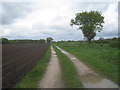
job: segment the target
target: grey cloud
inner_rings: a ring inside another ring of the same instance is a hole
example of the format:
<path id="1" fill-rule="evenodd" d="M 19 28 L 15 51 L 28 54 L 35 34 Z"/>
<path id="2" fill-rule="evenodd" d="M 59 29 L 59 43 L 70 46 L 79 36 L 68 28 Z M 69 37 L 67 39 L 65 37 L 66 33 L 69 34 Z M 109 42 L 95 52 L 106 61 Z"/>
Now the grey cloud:
<path id="1" fill-rule="evenodd" d="M 42 23 L 38 23 L 40 22 L 36 23 L 32 25 L 32 29 L 41 30 L 48 29 L 53 30 L 51 29 L 60 31 L 63 30 L 67 30 L 71 29 L 69 23 L 67 23 L 63 25 L 64 24 L 54 25 L 55 24 L 48 26 L 47 26 Z M 57 21 L 58 21 L 58 20 L 57 19 Z M 59 21 L 60 21 L 60 20 L 59 19 Z"/>
<path id="2" fill-rule="evenodd" d="M 37 39 L 44 38 L 44 39 L 50 36 L 51 37 L 52 37 L 56 40 L 83 40 L 83 35 L 80 30 L 75 30 L 78 28 L 71 28 L 69 24 L 69 22 L 65 24 L 65 23 L 57 25 L 56 25 L 57 23 L 55 22 L 60 22 L 68 17 L 61 17 L 58 15 L 55 17 L 53 21 L 55 24 L 50 25 L 52 26 L 47 26 L 42 23 L 38 22 L 34 23 L 32 28 L 29 30 L 26 29 L 28 28 L 14 26 L 9 24 L 14 22 L 17 18 L 21 18 L 25 17 L 27 13 L 29 13 L 33 10 L 32 6 L 28 3 L 3 3 L 3 20 L 4 28 L 9 29 L 12 31 L 8 34 L 4 35 L 6 37 L 10 39 L 16 39 L 20 38 L 24 39 Z M 74 13 L 84 11 L 88 9 L 92 9 L 97 10 L 103 13 L 105 11 L 106 11 L 109 4 L 110 3 L 87 3 L 75 2 L 77 3 L 72 2 L 74 3 L 69 3 L 71 12 Z M 112 37 L 117 35 L 117 27 L 112 25 L 107 25 L 109 26 L 105 26 L 104 30 L 100 33 L 98 33 L 96 37 Z M 33 2 L 32 5 L 34 6 Z M 8 28 L 7 26 L 8 24 Z M 113 29 L 115 30 L 112 30 Z"/>
<path id="3" fill-rule="evenodd" d="M 97 35 L 97 37 L 111 37 L 118 36 L 118 33 L 115 29 L 115 32 L 111 31 L 113 32 L 102 33 Z"/>
<path id="4" fill-rule="evenodd" d="M 111 24 L 109 25 L 108 25 L 104 27 L 102 32 L 98 33 L 96 37 L 107 37 L 108 38 L 116 36 L 117 38 L 118 34 L 118 27 L 115 26 Z"/>
<path id="5" fill-rule="evenodd" d="M 74 2 L 71 4 L 70 5 L 71 9 L 74 11 L 81 11 L 79 12 L 83 11 L 87 11 L 88 9 L 91 10 L 97 10 L 101 12 L 102 12 L 106 9 L 104 8 L 107 8 L 110 3 L 108 2 L 103 2 L 105 3 L 101 2 L 88 2 L 90 3 L 86 2 L 76 2 L 78 3 Z"/>
<path id="6" fill-rule="evenodd" d="M 48 27 L 51 29 L 62 30 L 69 30 L 70 28 L 70 26 L 64 25 L 65 26 L 61 25 L 56 25 Z"/>
<path id="7" fill-rule="evenodd" d="M 2 5 L 2 12 L 3 10 L 2 15 L 2 24 L 5 25 L 13 23 L 15 20 L 15 19 L 20 18 L 21 18 L 25 17 L 27 13 L 30 13 L 32 9 L 31 8 L 31 3 L 27 3 L 13 2 L 3 2 Z"/>
<path id="8" fill-rule="evenodd" d="M 120 38 L 120 2 L 119 0 L 118 7 L 118 35 Z"/>

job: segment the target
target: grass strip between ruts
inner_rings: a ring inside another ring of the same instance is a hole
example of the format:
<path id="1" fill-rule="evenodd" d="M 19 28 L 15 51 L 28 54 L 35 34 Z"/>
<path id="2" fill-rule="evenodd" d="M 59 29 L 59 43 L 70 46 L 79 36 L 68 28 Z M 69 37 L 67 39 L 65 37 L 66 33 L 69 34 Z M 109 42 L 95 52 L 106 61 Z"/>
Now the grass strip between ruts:
<path id="1" fill-rule="evenodd" d="M 60 64 L 62 72 L 62 77 L 66 86 L 69 88 L 83 88 L 83 86 L 80 81 L 80 79 L 78 75 L 77 71 L 71 60 L 58 49 L 54 46 L 53 46 L 57 54 Z"/>

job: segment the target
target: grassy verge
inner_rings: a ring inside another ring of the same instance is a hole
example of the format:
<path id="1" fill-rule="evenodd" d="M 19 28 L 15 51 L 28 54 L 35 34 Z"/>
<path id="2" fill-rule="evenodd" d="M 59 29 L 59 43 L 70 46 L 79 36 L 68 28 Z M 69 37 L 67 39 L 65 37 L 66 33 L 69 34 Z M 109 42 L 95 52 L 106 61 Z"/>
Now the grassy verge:
<path id="1" fill-rule="evenodd" d="M 65 43 L 59 43 L 55 44 L 67 51 L 75 55 L 76 56 L 85 63 L 92 68 L 97 72 L 109 78 L 115 82 L 120 84 L 119 80 L 120 81 L 119 79 L 118 81 L 118 52 L 120 52 L 120 51 L 114 48 L 112 48 L 107 45 L 95 44 L 96 43 L 89 44 L 82 42 L 84 43 L 76 42 L 67 42 Z"/>
<path id="2" fill-rule="evenodd" d="M 57 54 L 60 64 L 62 71 L 62 77 L 64 81 L 66 86 L 69 88 L 82 88 L 83 87 L 81 83 L 79 77 L 78 79 L 78 75 L 76 69 L 73 64 L 71 60 L 58 49 L 54 46 L 54 48 Z"/>
<path id="3" fill-rule="evenodd" d="M 36 67 L 31 70 L 19 84 L 17 84 L 15 88 L 37 88 L 39 81 L 41 80 L 46 69 L 49 61 L 50 60 L 51 52 L 50 47 L 42 59 L 38 61 Z"/>

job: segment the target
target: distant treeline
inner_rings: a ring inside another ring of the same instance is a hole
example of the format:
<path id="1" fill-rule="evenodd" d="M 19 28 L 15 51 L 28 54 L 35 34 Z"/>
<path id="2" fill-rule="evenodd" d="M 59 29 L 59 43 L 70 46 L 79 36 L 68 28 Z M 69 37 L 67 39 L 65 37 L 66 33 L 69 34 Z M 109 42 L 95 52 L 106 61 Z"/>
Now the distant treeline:
<path id="1" fill-rule="evenodd" d="M 119 38 L 113 37 L 115 38 L 107 39 L 101 38 L 98 40 L 93 40 L 93 42 L 103 45 L 101 44 L 109 44 L 110 47 L 115 48 L 119 48 L 120 50 L 120 36 Z"/>
<path id="2" fill-rule="evenodd" d="M 18 44 L 23 43 L 21 44 L 26 43 L 45 43 L 47 41 L 44 39 L 37 40 L 27 39 L 19 39 L 13 40 L 9 40 L 6 38 L 1 38 L 0 41 L 0 43 L 5 44 Z"/>
<path id="3" fill-rule="evenodd" d="M 98 39 L 100 40 L 92 40 L 91 44 L 92 43 L 95 43 L 103 45 L 104 44 L 109 44 L 110 47 L 116 48 L 120 48 L 120 37 L 116 38 L 118 37 L 115 37 L 107 39 L 101 38 Z M 59 42 L 88 42 L 86 41 L 75 41 L 71 40 L 65 41 L 61 40 L 63 41 L 56 41 Z"/>

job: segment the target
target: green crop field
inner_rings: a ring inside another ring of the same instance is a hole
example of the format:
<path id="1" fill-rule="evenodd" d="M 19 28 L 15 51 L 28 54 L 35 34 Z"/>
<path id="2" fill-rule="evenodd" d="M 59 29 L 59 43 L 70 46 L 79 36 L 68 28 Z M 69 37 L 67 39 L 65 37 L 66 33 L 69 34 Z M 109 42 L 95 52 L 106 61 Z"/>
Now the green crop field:
<path id="1" fill-rule="evenodd" d="M 110 44 L 99 44 L 93 43 L 89 44 L 85 42 L 59 42 L 61 43 L 56 43 L 54 44 L 73 54 L 82 61 L 97 72 L 108 78 L 109 78 L 117 83 L 118 81 L 118 52 L 120 52 L 120 50 L 116 49 L 118 48 L 113 48 L 108 45 Z M 120 85 L 120 82 L 119 83 Z"/>

